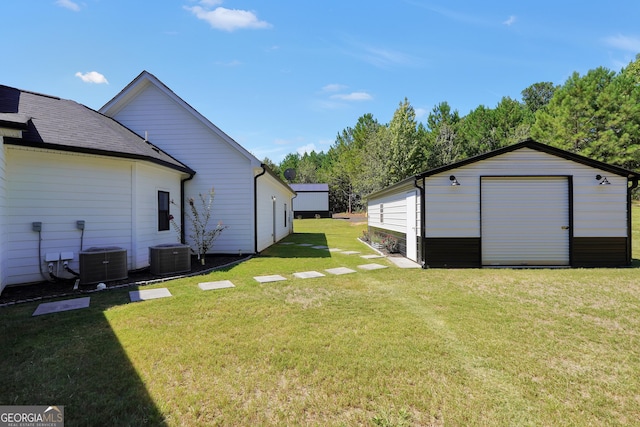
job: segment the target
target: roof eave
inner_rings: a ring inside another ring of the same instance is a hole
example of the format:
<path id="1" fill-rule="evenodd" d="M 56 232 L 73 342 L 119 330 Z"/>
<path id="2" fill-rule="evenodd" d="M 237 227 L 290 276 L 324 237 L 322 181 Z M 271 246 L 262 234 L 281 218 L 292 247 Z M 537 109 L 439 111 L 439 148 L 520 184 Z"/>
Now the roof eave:
<path id="1" fill-rule="evenodd" d="M 40 142 L 27 141 L 19 139 L 9 138 L 4 139 L 5 144 L 18 146 L 52 150 L 77 153 L 89 154 L 117 158 L 122 158 L 134 160 L 143 160 L 187 174 L 191 175 L 195 175 L 195 171 L 185 165 L 179 165 L 159 159 L 148 156 L 131 153 L 127 153 L 104 150 L 82 147 L 78 147 Z"/>

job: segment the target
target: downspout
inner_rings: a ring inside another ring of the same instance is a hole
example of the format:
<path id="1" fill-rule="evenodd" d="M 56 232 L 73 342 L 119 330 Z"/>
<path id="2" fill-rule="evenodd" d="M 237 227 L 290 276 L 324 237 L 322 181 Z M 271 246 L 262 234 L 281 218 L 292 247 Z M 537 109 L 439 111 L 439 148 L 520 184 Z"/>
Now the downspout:
<path id="1" fill-rule="evenodd" d="M 263 162 L 260 166 L 263 171 L 254 177 L 254 251 L 257 255 L 258 251 L 258 222 L 257 201 L 257 181 L 259 177 L 264 175 L 267 171 L 266 166 Z"/>
<path id="2" fill-rule="evenodd" d="M 426 247 L 425 243 L 426 223 L 426 214 L 425 210 L 426 205 L 425 198 L 425 181 L 423 176 L 422 179 L 422 187 L 418 185 L 420 177 L 416 175 L 414 182 L 414 186 L 419 190 L 420 196 L 420 250 L 421 258 L 420 262 L 423 269 L 427 269 L 426 258 Z"/>
<path id="3" fill-rule="evenodd" d="M 638 176 L 632 178 L 632 186 L 628 187 L 627 196 L 627 227 L 628 231 L 627 242 L 627 265 L 631 265 L 632 261 L 632 190 L 638 187 Z"/>
<path id="4" fill-rule="evenodd" d="M 189 177 L 185 178 L 186 179 L 181 180 L 180 189 L 180 198 L 181 202 L 180 213 L 180 225 L 181 223 L 180 232 L 180 238 L 182 244 L 186 244 L 185 227 L 185 183 L 193 179 L 195 175 L 195 172 L 189 174 Z"/>
<path id="5" fill-rule="evenodd" d="M 290 200 L 290 210 L 291 214 L 289 218 L 290 222 L 290 227 L 291 233 L 294 233 L 295 229 L 294 231 L 293 221 L 295 213 L 293 207 L 293 201 L 298 195 L 296 192 L 295 194 Z"/>

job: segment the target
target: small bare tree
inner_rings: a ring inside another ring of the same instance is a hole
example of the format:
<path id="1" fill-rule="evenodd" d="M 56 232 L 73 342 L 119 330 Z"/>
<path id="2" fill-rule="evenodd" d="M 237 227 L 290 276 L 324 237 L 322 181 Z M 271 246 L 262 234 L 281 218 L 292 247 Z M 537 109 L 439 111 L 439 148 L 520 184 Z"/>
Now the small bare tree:
<path id="1" fill-rule="evenodd" d="M 214 188 L 212 187 L 207 197 L 199 192 L 198 203 L 192 196 L 188 200 L 189 208 L 184 210 L 186 218 L 190 223 L 190 232 L 189 236 L 196 248 L 191 247 L 191 251 L 196 254 L 202 265 L 204 265 L 206 253 L 212 248 L 215 240 L 227 227 L 220 222 L 213 228 L 209 228 L 209 222 L 211 218 L 214 195 Z M 170 218 L 172 225 L 177 232 L 182 236 L 182 229 L 171 216 Z M 176 205 L 172 199 L 171 203 Z"/>

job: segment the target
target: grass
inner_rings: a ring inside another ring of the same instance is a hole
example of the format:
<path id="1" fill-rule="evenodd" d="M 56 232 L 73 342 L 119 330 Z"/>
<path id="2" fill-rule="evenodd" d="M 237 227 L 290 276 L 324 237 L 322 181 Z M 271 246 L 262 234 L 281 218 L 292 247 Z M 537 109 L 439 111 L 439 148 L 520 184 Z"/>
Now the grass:
<path id="1" fill-rule="evenodd" d="M 170 288 L 173 298 L 131 304 L 126 290 L 93 294 L 90 309 L 31 318 L 36 303 L 0 309 L 0 404 L 64 404 L 67 425 L 336 425 L 399 426 L 422 425 L 630 425 L 640 420 L 640 307 L 640 286 L 637 269 L 501 270 L 403 270 L 389 265 L 389 269 L 305 280 L 292 277 L 293 272 L 344 266 L 356 269 L 363 259 L 296 246 L 276 245 L 262 256 L 204 277 L 177 280 L 154 286 Z M 356 239 L 365 227 L 339 220 L 296 220 L 296 234 L 286 240 L 371 252 Z M 199 281 L 232 280 L 237 288 L 203 292 L 196 285 Z M 282 273 L 288 281 L 259 285 L 252 276 Z M 634 246 L 638 250 L 640 222 L 634 211 Z"/>

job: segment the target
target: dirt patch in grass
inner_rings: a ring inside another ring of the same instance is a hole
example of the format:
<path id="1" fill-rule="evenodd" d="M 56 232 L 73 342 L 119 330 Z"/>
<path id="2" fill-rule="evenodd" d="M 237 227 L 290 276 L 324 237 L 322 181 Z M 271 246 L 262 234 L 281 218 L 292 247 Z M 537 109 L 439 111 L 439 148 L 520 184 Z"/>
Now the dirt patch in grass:
<path id="1" fill-rule="evenodd" d="M 346 221 L 350 223 L 354 226 L 358 225 L 367 224 L 367 217 L 366 213 L 337 213 L 333 215 L 333 219 L 337 219 Z"/>
<path id="2" fill-rule="evenodd" d="M 76 296 L 96 290 L 96 284 L 86 285 L 81 284 L 77 290 L 73 289 L 75 280 L 64 280 L 57 282 L 42 282 L 34 284 L 6 287 L 0 295 L 0 307 L 24 302 L 28 302 L 65 296 Z M 177 275 L 165 276 L 159 276 L 151 274 L 148 268 L 128 272 L 128 279 L 106 282 L 107 288 L 149 284 L 175 278 L 201 274 L 205 274 L 215 269 L 240 262 L 251 257 L 244 256 L 222 255 L 207 255 L 204 266 L 194 255 L 191 262 L 191 271 Z"/>

